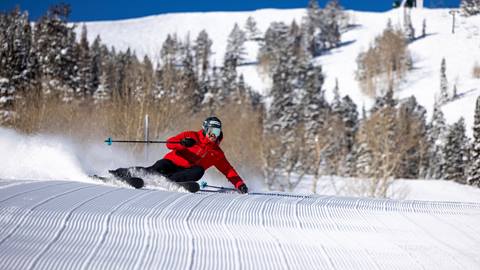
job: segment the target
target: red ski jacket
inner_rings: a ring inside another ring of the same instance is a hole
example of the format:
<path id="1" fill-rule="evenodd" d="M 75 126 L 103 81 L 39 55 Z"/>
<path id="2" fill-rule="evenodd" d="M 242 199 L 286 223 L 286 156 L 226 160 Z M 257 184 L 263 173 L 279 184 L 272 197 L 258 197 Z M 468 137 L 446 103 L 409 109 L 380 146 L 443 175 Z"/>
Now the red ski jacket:
<path id="1" fill-rule="evenodd" d="M 219 146 L 219 144 L 223 137 L 222 133 L 219 139 L 215 142 L 210 141 L 203 133 L 203 129 L 199 131 L 186 131 L 168 139 L 166 144 L 167 148 L 172 150 L 163 157 L 169 160 L 178 166 L 188 168 L 195 165 L 200 166 L 206 170 L 210 167 L 214 166 L 225 175 L 228 180 L 238 189 L 244 183 L 238 174 L 228 161 L 226 158 L 224 153 Z M 170 142 L 178 142 L 187 137 L 194 139 L 196 144 L 188 148 L 180 144 Z"/>

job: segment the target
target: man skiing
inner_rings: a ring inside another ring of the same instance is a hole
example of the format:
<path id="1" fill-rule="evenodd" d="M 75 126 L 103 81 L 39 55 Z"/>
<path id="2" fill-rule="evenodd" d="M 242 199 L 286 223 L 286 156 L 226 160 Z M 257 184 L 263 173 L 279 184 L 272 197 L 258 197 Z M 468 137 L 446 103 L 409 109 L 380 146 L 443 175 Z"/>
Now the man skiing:
<path id="1" fill-rule="evenodd" d="M 200 189 L 199 184 L 195 182 L 200 180 L 209 167 L 214 166 L 223 173 L 239 192 L 244 193 L 248 193 L 248 188 L 236 171 L 229 163 L 219 145 L 223 138 L 222 125 L 220 120 L 216 117 L 209 117 L 204 120 L 201 131 L 186 131 L 168 139 L 166 145 L 171 151 L 165 155 L 163 159 L 159 160 L 150 167 L 133 167 L 137 170 L 160 174 L 184 187 L 191 192 L 195 192 Z M 129 168 L 121 168 L 109 171 L 114 175 L 121 178 L 127 178 L 132 177 Z M 143 180 L 141 185 L 133 185 L 137 188 L 143 187 Z"/>

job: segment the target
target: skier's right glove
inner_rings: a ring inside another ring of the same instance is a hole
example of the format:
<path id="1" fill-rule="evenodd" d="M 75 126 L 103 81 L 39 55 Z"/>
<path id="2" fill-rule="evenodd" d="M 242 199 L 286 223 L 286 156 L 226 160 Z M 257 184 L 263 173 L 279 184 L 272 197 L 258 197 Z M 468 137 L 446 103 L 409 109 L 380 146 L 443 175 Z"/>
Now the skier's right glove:
<path id="1" fill-rule="evenodd" d="M 181 145 L 187 147 L 191 147 L 196 144 L 196 141 L 194 139 L 187 137 L 188 138 L 183 138 L 180 142 Z"/>
<path id="2" fill-rule="evenodd" d="M 246 184 L 243 184 L 239 186 L 238 189 L 240 192 L 241 193 L 243 194 L 248 193 L 248 186 L 247 188 Z"/>

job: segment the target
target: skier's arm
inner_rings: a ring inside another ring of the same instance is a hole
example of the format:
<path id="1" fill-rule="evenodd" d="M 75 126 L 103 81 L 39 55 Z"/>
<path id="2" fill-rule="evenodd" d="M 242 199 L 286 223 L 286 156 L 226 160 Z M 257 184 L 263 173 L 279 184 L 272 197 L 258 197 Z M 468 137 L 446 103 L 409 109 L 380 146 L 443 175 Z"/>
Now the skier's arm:
<path id="1" fill-rule="evenodd" d="M 216 168 L 225 175 L 228 180 L 233 184 L 236 189 L 245 184 L 244 182 L 235 170 L 224 156 L 215 164 Z"/>
<path id="2" fill-rule="evenodd" d="M 175 136 L 171 137 L 167 139 L 167 143 L 166 145 L 168 149 L 173 150 L 183 150 L 187 148 L 184 144 L 178 143 L 179 142 L 186 138 L 193 138 L 195 134 L 192 134 L 192 132 L 190 132 L 186 131 L 188 132 L 183 132 Z"/>

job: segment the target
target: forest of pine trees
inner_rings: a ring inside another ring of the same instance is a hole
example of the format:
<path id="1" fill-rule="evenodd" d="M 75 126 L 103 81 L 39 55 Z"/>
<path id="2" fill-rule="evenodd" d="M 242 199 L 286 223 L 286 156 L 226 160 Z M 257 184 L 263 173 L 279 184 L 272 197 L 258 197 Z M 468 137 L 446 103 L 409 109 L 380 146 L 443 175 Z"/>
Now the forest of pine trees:
<path id="1" fill-rule="evenodd" d="M 408 178 L 448 179 L 465 184 L 480 186 L 480 101 L 477 101 L 473 142 L 466 137 L 463 118 L 451 126 L 446 126 L 441 106 L 448 97 L 444 60 L 441 65 L 441 96 L 435 106 L 432 119 L 426 119 L 426 110 L 412 97 L 401 101 L 394 98 L 394 82 L 375 86 L 375 105 L 361 115 L 357 106 L 342 87 L 341 81 L 337 81 L 332 102 L 325 100 L 324 78 L 321 65 L 313 65 L 313 58 L 339 45 L 345 15 L 338 1 L 333 0 L 321 9 L 316 0 L 310 0 L 303 21 L 290 23 L 272 22 L 263 34 L 252 16 L 243 24 L 235 24 L 228 37 L 227 48 L 222 66 L 213 66 L 211 60 L 213 42 L 206 31 L 202 31 L 195 37 L 179 37 L 174 33 L 169 34 L 159 51 L 160 61 L 154 62 L 146 56 L 141 59 L 132 50 L 120 51 L 106 46 L 98 35 L 94 40 L 87 40 L 88 29 L 82 25 L 80 37 L 76 37 L 75 26 L 68 23 L 69 7 L 65 5 L 54 6 L 35 23 L 31 24 L 27 13 L 17 9 L 0 16 L 0 119 L 2 124 L 25 132 L 60 131 L 76 134 L 103 132 L 116 136 L 137 138 L 143 133 L 142 118 L 146 113 L 152 116 L 154 136 L 160 136 L 167 131 L 194 127 L 204 116 L 217 114 L 226 122 L 226 134 L 231 135 L 224 145 L 234 161 L 247 168 L 254 167 L 263 174 L 270 189 L 291 190 L 306 176 L 338 175 L 373 179 L 368 192 L 374 196 L 386 196 L 386 190 L 393 179 Z M 405 32 L 388 26 L 374 43 L 387 49 L 377 59 L 377 70 L 362 69 L 371 64 L 366 60 L 375 49 L 359 55 L 359 80 L 383 76 L 393 82 L 412 65 L 406 46 L 415 35 L 407 22 Z M 259 67 L 273 82 L 269 94 L 262 98 L 248 86 L 236 68 L 244 62 L 246 41 L 258 42 L 260 46 L 258 57 Z"/>

